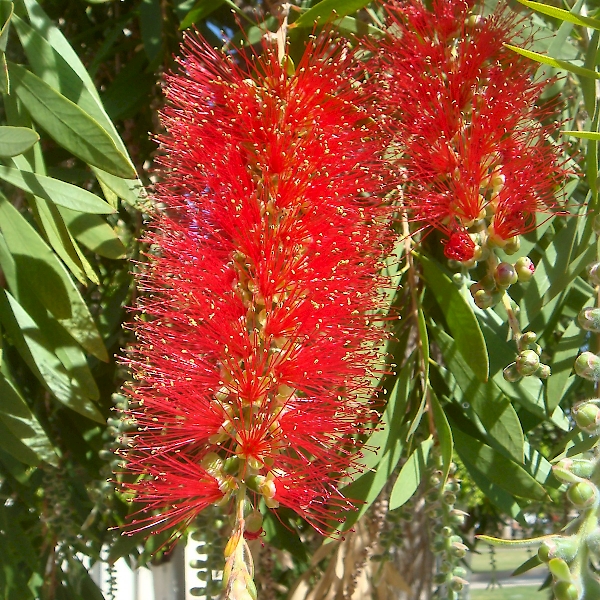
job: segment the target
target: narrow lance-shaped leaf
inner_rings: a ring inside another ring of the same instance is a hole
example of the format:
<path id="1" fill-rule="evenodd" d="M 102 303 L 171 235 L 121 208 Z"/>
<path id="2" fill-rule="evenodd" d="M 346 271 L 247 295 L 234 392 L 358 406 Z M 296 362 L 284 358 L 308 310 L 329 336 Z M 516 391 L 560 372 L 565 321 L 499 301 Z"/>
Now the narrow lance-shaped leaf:
<path id="1" fill-rule="evenodd" d="M 0 195 L 0 228 L 17 266 L 16 272 L 19 289 L 30 289 L 79 344 L 89 352 L 102 360 L 108 360 L 108 355 L 89 310 L 81 295 L 61 263 L 32 227 L 4 196 Z"/>
<path id="2" fill-rule="evenodd" d="M 484 338 L 480 327 L 471 307 L 447 275 L 436 266 L 434 262 L 420 254 L 419 260 L 423 267 L 423 273 L 427 283 L 434 295 L 438 304 L 442 310 L 453 338 L 460 353 L 468 362 L 473 372 L 480 381 L 487 381 L 489 374 L 489 360 Z"/>
<path id="3" fill-rule="evenodd" d="M 94 194 L 80 187 L 49 177 L 0 165 L 0 178 L 25 191 L 64 207 L 81 212 L 100 214 L 108 214 L 116 211 L 111 206 Z"/>
<path id="4" fill-rule="evenodd" d="M 110 135 L 93 119 L 79 107 L 39 78 L 20 65 L 9 63 L 9 70 L 14 91 L 33 118 L 57 143 L 85 162 L 119 177 L 132 179 L 136 177 L 135 169 L 129 160 L 116 146 Z"/>
<path id="5" fill-rule="evenodd" d="M 389 510 L 394 510 L 404 505 L 414 494 L 417 490 L 421 481 L 422 477 L 426 470 L 430 450 L 433 444 L 433 439 L 431 436 L 418 445 L 403 466 L 393 486 L 389 501 Z"/>
<path id="6" fill-rule="evenodd" d="M 370 0 L 323 0 L 308 10 L 292 24 L 292 27 L 313 27 L 315 22 L 320 23 L 337 20 L 342 18 L 359 10 L 370 4 Z"/>
<path id="7" fill-rule="evenodd" d="M 31 129 L 24 127 L 0 126 L 0 157 L 12 157 L 23 153 L 30 149 L 35 144 L 39 141 L 39 135 Z"/>

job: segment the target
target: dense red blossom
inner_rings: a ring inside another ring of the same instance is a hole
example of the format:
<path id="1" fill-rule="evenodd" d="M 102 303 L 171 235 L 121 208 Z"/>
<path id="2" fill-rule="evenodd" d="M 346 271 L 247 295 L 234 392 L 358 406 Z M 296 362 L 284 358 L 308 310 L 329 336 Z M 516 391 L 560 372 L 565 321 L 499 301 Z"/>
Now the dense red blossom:
<path id="1" fill-rule="evenodd" d="M 274 49 L 266 48 L 263 58 L 237 59 L 219 53 L 194 37 L 187 38 L 181 63 L 183 73 L 168 76 L 166 94 L 170 105 L 161 114 L 167 133 L 161 138 L 163 175 L 156 194 L 157 209 L 146 240 L 154 249 L 137 280 L 143 293 L 135 326 L 137 341 L 128 359 L 137 382 L 129 391 L 138 428 L 126 457 L 131 471 L 145 475 L 129 486 L 137 500 L 163 512 L 142 522 L 161 526 L 188 522 L 209 503 L 225 498 L 243 483 L 270 506 L 286 505 L 324 531 L 333 513 L 352 504 L 337 492 L 338 479 L 356 469 L 357 437 L 373 420 L 372 387 L 383 329 L 372 322 L 381 303 L 379 269 L 390 240 L 390 208 L 381 203 L 383 141 L 375 135 L 364 107 L 369 103 L 352 50 L 326 38 L 310 43 L 293 76 L 287 74 Z"/>
<path id="2" fill-rule="evenodd" d="M 482 16 L 474 0 L 433 0 L 429 11 L 420 0 L 392 1 L 386 3 L 389 29 L 386 37 L 373 48 L 380 60 L 373 62 L 372 75 L 376 85 L 384 89 L 379 96 L 381 105 L 389 116 L 387 124 L 394 140 L 394 153 L 403 172 L 405 201 L 413 218 L 423 226 L 433 226 L 452 238 L 445 247 L 448 257 L 456 248 L 455 242 L 464 237 L 474 221 L 487 216 L 497 237 L 504 240 L 526 232 L 536 226 L 536 212 L 550 212 L 557 206 L 556 195 L 568 172 L 561 157 L 563 149 L 550 141 L 560 125 L 555 121 L 556 103 L 539 104 L 539 98 L 548 81 L 534 81 L 536 64 L 505 47 L 505 43 L 521 44 L 517 38 L 523 20 L 502 5 L 492 15 Z"/>

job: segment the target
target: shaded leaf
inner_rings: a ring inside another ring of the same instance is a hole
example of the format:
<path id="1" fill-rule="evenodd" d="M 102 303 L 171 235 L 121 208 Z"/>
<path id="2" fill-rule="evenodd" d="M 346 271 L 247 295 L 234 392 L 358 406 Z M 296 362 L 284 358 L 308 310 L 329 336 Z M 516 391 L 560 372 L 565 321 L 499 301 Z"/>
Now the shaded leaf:
<path id="1" fill-rule="evenodd" d="M 22 443 L 35 453 L 38 458 L 55 466 L 58 466 L 58 457 L 46 433 L 19 392 L 10 381 L 0 374 L 0 419 L 12 434 Z M 5 450 L 10 453 L 10 449 L 4 446 Z M 0 436 L 0 443 L 4 440 Z"/>
<path id="2" fill-rule="evenodd" d="M 142 0 L 139 6 L 139 17 L 141 33 L 145 52 L 149 62 L 151 63 L 160 56 L 162 49 L 162 28 L 163 18 L 161 4 L 161 0 Z"/>
<path id="3" fill-rule="evenodd" d="M 457 348 L 462 355 L 469 363 L 470 367 L 477 378 L 484 382 L 488 380 L 489 372 L 489 361 L 487 347 L 479 324 L 471 306 L 461 294 L 450 278 L 432 261 L 423 255 L 418 255 L 419 260 L 423 267 L 424 277 L 438 304 L 441 308 Z"/>
<path id="4" fill-rule="evenodd" d="M 24 127 L 0 126 L 0 157 L 12 157 L 23 153 L 30 149 L 35 144 L 39 141 L 39 135 L 31 129 Z"/>
<path id="5" fill-rule="evenodd" d="M 438 439 L 440 453 L 442 460 L 442 469 L 443 475 L 442 488 L 447 479 L 451 465 L 453 456 L 453 448 L 454 444 L 452 435 L 452 431 L 443 409 L 433 391 L 430 397 L 432 411 Z"/>
<path id="6" fill-rule="evenodd" d="M 543 486 L 521 467 L 487 445 L 457 429 L 454 432 L 455 448 L 464 463 L 469 463 L 487 477 L 489 481 L 498 485 L 508 492 L 516 496 L 530 499 L 543 500 L 547 499 L 547 495 Z"/>
<path id="7" fill-rule="evenodd" d="M 426 473 L 426 468 L 428 461 L 429 452 L 433 444 L 433 439 L 431 436 L 420 443 L 410 456 L 402 467 L 390 494 L 389 503 L 389 510 L 394 510 L 404 505 L 412 497 L 419 487 L 423 474 Z"/>
<path id="8" fill-rule="evenodd" d="M 104 344 L 86 304 L 63 266 L 50 249 L 18 211 L 0 194 L 0 229 L 16 265 L 16 274 L 19 290 L 30 289 L 42 303 L 58 320 L 61 324 L 82 347 L 101 360 L 109 360 Z"/>
<path id="9" fill-rule="evenodd" d="M 224 2 L 224 0 L 198 0 L 180 23 L 179 29 L 182 30 L 186 29 L 192 25 L 202 20 L 207 16 L 219 8 Z"/>
<path id="10" fill-rule="evenodd" d="M 105 423 L 104 419 L 96 407 L 86 398 L 77 394 L 65 369 L 56 356 L 51 351 L 51 346 L 35 322 L 11 295 L 4 289 L 0 294 L 0 319 L 20 354 L 31 370 L 45 387 L 51 391 L 54 397 L 73 410 L 99 423 Z"/>
<path id="11" fill-rule="evenodd" d="M 76 212 L 68 209 L 61 209 L 60 212 L 69 230 L 76 239 L 83 245 L 101 256 L 113 259 L 119 259 L 125 256 L 126 248 L 110 225 L 97 215 Z"/>

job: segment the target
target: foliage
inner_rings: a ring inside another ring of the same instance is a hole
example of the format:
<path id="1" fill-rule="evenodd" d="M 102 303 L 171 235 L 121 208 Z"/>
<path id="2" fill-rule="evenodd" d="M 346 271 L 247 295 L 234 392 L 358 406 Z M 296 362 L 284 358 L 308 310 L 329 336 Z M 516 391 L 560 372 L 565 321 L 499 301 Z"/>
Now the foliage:
<path id="1" fill-rule="evenodd" d="M 382 6 L 359 0 L 303 0 L 287 8 L 278 2 L 128 0 L 95 2 L 0 0 L 0 90 L 4 96 L 0 137 L 0 393 L 0 550 L 0 596 L 9 599 L 102 598 L 82 557 L 98 562 L 104 550 L 111 561 L 121 556 L 144 563 L 169 535 L 121 537 L 112 527 L 122 525 L 133 509 L 108 481 L 119 462 L 113 451 L 126 442 L 132 424 L 118 414 L 127 402 L 117 393 L 125 376 L 114 357 L 127 342 L 125 306 L 136 302 L 129 272 L 140 251 L 138 245 L 155 147 L 146 132 L 158 133 L 156 110 L 163 104 L 157 83 L 172 63 L 184 29 L 194 26 L 213 45 L 245 44 L 260 50 L 260 41 L 285 29 L 292 57 L 298 60 L 314 27 L 332 27 L 343 36 L 379 40 L 385 29 Z M 521 0 L 532 45 L 526 51 L 513 43 L 512 50 L 540 62 L 538 76 L 557 75 L 544 97 L 562 96 L 562 138 L 570 142 L 567 159 L 583 173 L 566 187 L 570 217 L 541 215 L 510 261 L 528 255 L 537 267 L 531 281 L 510 287 L 514 305 L 477 308 L 468 289 L 470 271 L 445 258 L 439 234 L 403 236 L 414 224 L 399 221 L 396 249 L 387 262 L 394 336 L 386 346 L 389 374 L 380 381 L 382 406 L 379 424 L 367 438 L 363 474 L 345 484 L 344 494 L 363 503 L 338 526 L 341 533 L 357 527 L 356 540 L 325 543 L 302 520 L 283 510 L 263 525 L 269 546 L 257 567 L 259 593 L 261 565 L 273 564 L 271 593 L 308 597 L 310 590 L 327 590 L 337 571 L 331 557 L 350 556 L 338 585 L 352 593 L 356 573 L 364 574 L 369 595 L 383 580 L 389 597 L 402 596 L 398 575 L 415 538 L 400 514 L 422 517 L 424 532 L 418 543 L 425 547 L 442 516 L 439 496 L 456 460 L 463 483 L 455 503 L 470 514 L 456 530 L 470 545 L 473 533 L 497 535 L 503 523 L 514 519 L 527 531 L 538 515 L 537 533 L 549 533 L 565 523 L 560 479 L 553 475 L 552 464 L 591 449 L 597 438 L 570 427 L 573 404 L 597 395 L 597 382 L 572 373 L 577 354 L 598 349 L 597 331 L 582 328 L 576 318 L 584 308 L 596 307 L 598 279 L 585 268 L 599 258 L 593 216 L 597 213 L 599 108 L 595 84 L 598 74 L 599 15 L 593 2 L 579 0 L 569 9 Z M 508 382 L 503 372 L 522 352 L 538 343 L 553 374 L 544 381 L 534 377 Z M 537 334 L 527 349 L 510 340 L 509 311 L 515 311 L 519 331 Z M 432 477 L 439 479 L 438 497 L 430 497 Z"/>

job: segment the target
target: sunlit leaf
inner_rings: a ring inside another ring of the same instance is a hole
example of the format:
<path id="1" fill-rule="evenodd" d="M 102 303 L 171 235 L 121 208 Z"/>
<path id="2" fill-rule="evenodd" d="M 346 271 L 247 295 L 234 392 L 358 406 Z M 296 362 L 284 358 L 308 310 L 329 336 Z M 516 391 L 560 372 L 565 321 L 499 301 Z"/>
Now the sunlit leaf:
<path id="1" fill-rule="evenodd" d="M 39 141 L 39 135 L 31 129 L 24 127 L 0 126 L 0 157 L 12 157 L 23 153 L 30 149 L 35 144 Z"/>

